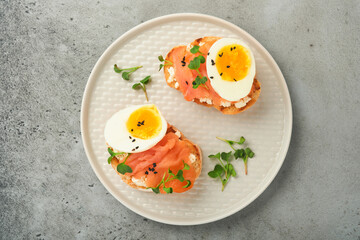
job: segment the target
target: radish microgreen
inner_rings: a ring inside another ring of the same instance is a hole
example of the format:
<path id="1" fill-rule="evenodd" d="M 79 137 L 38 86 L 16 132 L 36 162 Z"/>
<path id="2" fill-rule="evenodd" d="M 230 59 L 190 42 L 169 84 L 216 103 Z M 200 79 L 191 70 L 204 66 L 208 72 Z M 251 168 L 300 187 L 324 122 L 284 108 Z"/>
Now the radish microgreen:
<path id="1" fill-rule="evenodd" d="M 235 147 L 234 149 L 233 144 L 236 144 L 234 143 L 241 145 L 245 142 L 245 138 L 242 136 L 238 142 L 236 141 L 228 140 L 220 137 L 216 137 L 216 138 L 229 144 L 229 145 L 235 152 Z"/>
<path id="2" fill-rule="evenodd" d="M 248 147 L 244 149 L 235 149 L 233 145 L 236 144 L 242 145 L 245 141 L 245 137 L 240 137 L 239 141 L 228 140 L 223 138 L 218 137 L 216 138 L 227 143 L 234 151 L 234 154 L 232 151 L 227 153 L 226 152 L 218 153 L 214 155 L 208 155 L 209 158 L 217 159 L 220 164 L 216 164 L 213 170 L 207 173 L 212 178 L 220 178 L 222 185 L 222 191 L 223 191 L 231 176 L 236 177 L 236 172 L 233 165 L 229 162 L 233 154 L 235 159 L 243 159 L 245 167 L 245 173 L 247 176 L 247 166 L 248 158 L 253 158 L 256 154 Z"/>
<path id="3" fill-rule="evenodd" d="M 205 58 L 203 53 L 199 51 L 200 47 L 201 46 L 195 45 L 190 50 L 191 53 L 193 54 L 200 53 L 200 55 L 191 60 L 188 66 L 189 69 L 194 70 L 198 73 L 198 75 L 192 83 L 192 87 L 195 89 L 197 89 L 200 85 L 205 87 L 207 90 L 208 88 L 205 83 L 209 79 L 205 76 L 202 76 L 199 70 L 201 64 L 205 63 Z"/>
<path id="4" fill-rule="evenodd" d="M 137 90 L 142 89 L 145 95 L 147 101 L 149 101 L 148 99 L 147 90 L 146 92 L 146 87 L 145 85 L 149 83 L 151 80 L 151 76 L 149 76 L 151 75 L 147 76 L 138 83 L 133 84 L 132 89 Z"/>
<path id="5" fill-rule="evenodd" d="M 173 180 L 180 180 L 178 181 L 182 182 L 186 181 L 188 183 L 182 188 L 187 188 L 192 185 L 190 180 L 185 180 L 183 176 L 183 171 L 185 170 L 189 170 L 190 168 L 190 166 L 186 163 L 183 160 L 184 167 L 175 174 L 170 170 L 170 167 L 167 172 L 168 173 L 165 172 L 160 183 L 155 187 L 153 188 L 151 188 L 153 192 L 157 194 L 160 193 L 160 187 L 167 193 L 173 193 L 173 188 L 164 186 L 166 183 Z M 168 174 L 167 176 L 166 178 L 166 174 Z"/>
<path id="6" fill-rule="evenodd" d="M 207 157 L 212 158 L 214 158 L 218 160 L 220 164 L 215 165 L 214 170 L 208 172 L 208 175 L 212 178 L 220 178 L 220 179 L 222 183 L 222 191 L 223 191 L 231 176 L 236 176 L 236 172 L 233 166 L 230 162 L 230 159 L 232 155 L 231 151 L 227 153 L 226 152 L 218 153 L 214 155 L 210 155 Z"/>
<path id="7" fill-rule="evenodd" d="M 172 65 L 174 64 L 170 61 L 169 60 L 165 60 L 162 55 L 161 55 L 157 57 L 159 58 L 157 59 L 161 62 L 164 62 L 160 64 L 159 67 L 159 71 L 165 66 Z"/>
<path id="8" fill-rule="evenodd" d="M 138 69 L 143 67 L 141 66 L 139 66 L 131 68 L 120 69 L 117 65 L 118 64 L 114 64 L 114 70 L 116 73 L 120 73 L 122 74 L 122 78 L 125 80 L 129 80 L 130 79 L 130 75 Z"/>
<path id="9" fill-rule="evenodd" d="M 128 153 L 124 161 L 121 163 L 117 165 L 117 171 L 122 174 L 129 173 L 133 172 L 132 171 L 131 167 L 125 164 L 126 162 L 126 161 L 130 155 L 130 153 Z M 117 155 L 125 154 L 125 152 L 119 152 L 117 153 L 113 152 L 111 148 L 108 148 L 108 151 L 111 156 L 108 159 L 108 164 L 110 164 L 112 159 L 113 158 Z"/>

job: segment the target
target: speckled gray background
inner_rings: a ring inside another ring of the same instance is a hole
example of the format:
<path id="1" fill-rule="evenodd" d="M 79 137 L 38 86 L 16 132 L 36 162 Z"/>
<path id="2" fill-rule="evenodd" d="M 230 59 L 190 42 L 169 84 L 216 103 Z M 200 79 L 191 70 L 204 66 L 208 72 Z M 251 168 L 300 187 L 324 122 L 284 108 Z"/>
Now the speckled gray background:
<path id="1" fill-rule="evenodd" d="M 360 239 L 360 159 L 359 154 L 360 112 L 359 108 L 360 76 L 360 4 L 358 0 L 346 1 L 278 1 L 274 0 L 266 1 L 204 1 L 93 1 L 83 2 L 71 0 L 47 1 L 8 1 L 0 0 L 0 102 L 0 239 L 7 239 Z M 293 103 L 294 127 L 290 148 L 284 164 L 275 180 L 263 194 L 245 209 L 221 221 L 204 225 L 189 227 L 170 226 L 148 220 L 128 210 L 109 194 L 96 177 L 86 158 L 81 140 L 79 119 L 82 95 L 90 72 L 98 58 L 113 41 L 125 32 L 138 24 L 155 17 L 176 12 L 197 12 L 217 16 L 236 24 L 248 32 L 267 48 L 279 65 L 286 79 Z"/>

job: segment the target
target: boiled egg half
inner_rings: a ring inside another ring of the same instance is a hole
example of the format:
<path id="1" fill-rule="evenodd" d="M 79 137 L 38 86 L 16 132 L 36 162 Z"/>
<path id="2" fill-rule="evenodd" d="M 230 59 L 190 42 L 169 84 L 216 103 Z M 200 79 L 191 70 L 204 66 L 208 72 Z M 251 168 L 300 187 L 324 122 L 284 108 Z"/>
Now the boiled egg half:
<path id="1" fill-rule="evenodd" d="M 223 99 L 230 101 L 238 101 L 248 95 L 252 87 L 255 74 L 255 60 L 251 50 L 244 42 L 239 39 L 227 38 L 221 38 L 214 43 L 209 50 L 206 62 L 207 73 L 213 88 Z"/>
<path id="2" fill-rule="evenodd" d="M 104 136 L 107 143 L 110 146 L 116 151 L 121 152 L 132 153 L 141 152 L 149 149 L 156 145 L 165 135 L 167 130 L 167 123 L 166 121 L 156 106 L 152 104 L 143 105 L 128 107 L 117 112 L 107 121 L 104 132 Z"/>

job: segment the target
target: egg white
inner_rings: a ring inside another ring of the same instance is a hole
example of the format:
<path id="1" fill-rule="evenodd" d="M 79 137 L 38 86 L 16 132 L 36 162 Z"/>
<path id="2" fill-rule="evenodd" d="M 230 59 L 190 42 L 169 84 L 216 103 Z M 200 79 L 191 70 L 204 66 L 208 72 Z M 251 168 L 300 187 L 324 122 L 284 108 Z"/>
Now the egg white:
<path id="1" fill-rule="evenodd" d="M 152 104 L 147 105 L 141 105 L 128 107 L 117 112 L 108 120 L 105 126 L 104 132 L 104 136 L 107 143 L 110 146 L 116 151 L 119 152 L 134 153 L 146 151 L 154 146 L 165 136 L 167 129 L 167 122 L 158 109 L 161 120 L 162 125 L 161 130 L 158 135 L 153 138 L 145 140 L 131 136 L 130 132 L 127 130 L 126 123 L 130 116 L 132 112 L 142 107 L 147 106 L 152 106 Z M 135 142 L 131 141 L 135 138 Z M 134 149 L 138 146 L 138 149 Z"/>
<path id="2" fill-rule="evenodd" d="M 218 40 L 213 44 L 209 50 L 209 54 L 206 61 L 207 74 L 210 80 L 211 85 L 216 92 L 224 99 L 230 101 L 238 101 L 248 95 L 252 87 L 256 71 L 255 66 L 255 59 L 251 50 L 244 42 L 238 39 L 228 38 L 223 38 Z M 222 80 L 222 78 L 218 72 L 216 65 L 216 57 L 218 53 L 222 48 L 232 44 L 238 44 L 243 46 L 249 51 L 251 59 L 251 65 L 247 75 L 243 79 L 236 82 L 233 82 Z M 215 61 L 215 65 L 212 65 L 211 59 Z M 211 80 L 210 76 L 214 77 Z"/>

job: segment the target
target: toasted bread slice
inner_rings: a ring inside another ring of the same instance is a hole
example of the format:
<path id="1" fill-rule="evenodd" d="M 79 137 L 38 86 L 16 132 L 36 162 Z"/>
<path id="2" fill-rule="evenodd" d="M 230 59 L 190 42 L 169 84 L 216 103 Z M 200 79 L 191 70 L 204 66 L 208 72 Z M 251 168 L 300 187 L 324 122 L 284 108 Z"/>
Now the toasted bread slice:
<path id="1" fill-rule="evenodd" d="M 191 163 L 193 168 L 195 169 L 196 176 L 196 180 L 198 178 L 201 173 L 202 165 L 202 153 L 200 148 L 185 137 L 178 129 L 173 126 L 169 124 L 168 126 L 167 133 L 172 132 L 177 134 L 180 133 L 180 135 L 179 140 L 182 141 L 186 142 L 187 147 L 191 148 L 190 149 L 190 153 L 194 155 L 195 156 L 195 160 Z M 115 171 L 119 174 L 124 182 L 130 186 L 136 189 L 143 190 L 149 190 L 151 193 L 151 189 L 147 189 L 146 187 L 142 186 L 140 186 L 134 182 L 132 177 L 130 176 L 125 175 L 121 174 L 117 171 L 117 165 L 121 162 L 123 162 L 127 155 L 126 153 L 112 158 L 111 163 L 111 165 Z"/>
<path id="2" fill-rule="evenodd" d="M 217 109 L 223 113 L 224 114 L 236 114 L 244 111 L 249 108 L 256 102 L 259 97 L 261 90 L 261 86 L 260 82 L 256 79 L 256 75 L 253 82 L 252 90 L 251 88 L 251 90 L 247 97 L 252 99 L 251 100 L 247 102 L 245 106 L 239 108 L 234 105 L 237 103 L 231 103 L 231 105 L 226 107 L 222 106 L 217 106 L 213 104 L 209 104 L 205 102 L 201 102 L 200 99 L 195 98 L 193 101 L 201 105 L 209 107 L 213 107 Z M 169 68 L 173 66 L 170 65 L 165 65 L 164 68 L 164 73 L 166 82 L 170 87 L 180 91 L 176 86 L 177 82 L 175 76 L 173 81 L 169 81 L 170 75 Z M 200 46 L 205 43 L 211 41 L 215 41 L 221 38 L 217 37 L 203 37 L 205 38 L 201 38 L 197 39 L 188 46 L 188 50 L 192 48 L 192 46 L 196 45 L 200 45 Z M 185 47 L 182 45 L 180 46 L 175 47 L 167 54 L 166 59 L 168 61 L 173 58 L 173 53 L 175 49 L 181 47 Z"/>

